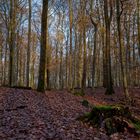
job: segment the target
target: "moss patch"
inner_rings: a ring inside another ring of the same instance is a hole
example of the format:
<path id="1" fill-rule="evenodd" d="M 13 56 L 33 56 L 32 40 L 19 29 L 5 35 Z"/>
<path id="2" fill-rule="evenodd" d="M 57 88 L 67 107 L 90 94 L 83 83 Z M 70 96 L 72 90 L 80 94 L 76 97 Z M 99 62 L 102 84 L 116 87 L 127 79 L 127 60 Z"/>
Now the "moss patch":
<path id="1" fill-rule="evenodd" d="M 79 92 L 81 91 L 77 92 L 73 92 L 74 95 L 77 96 L 84 96 L 85 95 L 84 92 Z"/>
<path id="2" fill-rule="evenodd" d="M 93 110 L 97 110 L 100 111 L 98 110 L 102 111 L 106 111 L 110 110 L 114 108 L 113 106 L 108 106 L 104 105 L 106 106 L 95 106 L 94 105 Z"/>
<path id="3" fill-rule="evenodd" d="M 137 118 L 132 117 L 131 113 L 128 107 L 122 106 L 108 106 L 104 105 L 106 106 L 94 106 L 91 111 L 92 112 L 87 113 L 84 115 L 79 117 L 78 120 L 79 120 L 94 126 L 95 127 L 103 128 L 101 127 L 103 127 L 108 135 L 118 132 L 124 132 L 125 129 L 129 129 L 127 130 L 131 132 L 130 133 L 136 134 L 136 131 L 139 130 L 140 130 L 140 120 L 136 119 Z"/>
<path id="4" fill-rule="evenodd" d="M 132 122 L 133 126 L 137 129 L 136 130 L 140 131 L 140 120 L 133 120 Z"/>
<path id="5" fill-rule="evenodd" d="M 82 102 L 81 100 L 81 104 L 86 107 L 88 108 L 90 105 L 88 101 L 87 100 L 83 100 Z"/>

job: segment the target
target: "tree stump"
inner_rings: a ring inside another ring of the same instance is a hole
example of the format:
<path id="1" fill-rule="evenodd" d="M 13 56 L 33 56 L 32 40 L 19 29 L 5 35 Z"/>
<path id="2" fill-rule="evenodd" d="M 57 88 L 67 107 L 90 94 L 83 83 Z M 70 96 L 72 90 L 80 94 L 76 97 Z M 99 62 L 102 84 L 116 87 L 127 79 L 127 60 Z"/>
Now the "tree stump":
<path id="1" fill-rule="evenodd" d="M 110 135 L 117 132 L 124 132 L 126 128 L 130 133 L 137 135 L 137 131 L 140 131 L 140 120 L 136 119 L 137 118 L 132 117 L 131 113 L 128 107 L 122 106 L 94 106 L 91 111 L 92 112 L 87 113 L 84 115 L 79 117 L 78 120 L 79 120 L 94 126 L 97 127 L 105 129 L 107 134 Z"/>

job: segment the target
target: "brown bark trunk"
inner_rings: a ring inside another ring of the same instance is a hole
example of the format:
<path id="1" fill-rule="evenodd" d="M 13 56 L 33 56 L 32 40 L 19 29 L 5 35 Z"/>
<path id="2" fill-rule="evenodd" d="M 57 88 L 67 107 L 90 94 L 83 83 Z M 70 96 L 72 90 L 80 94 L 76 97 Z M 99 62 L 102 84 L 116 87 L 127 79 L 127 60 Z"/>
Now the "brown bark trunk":
<path id="1" fill-rule="evenodd" d="M 105 52 L 106 56 L 106 66 L 107 78 L 106 76 L 107 80 L 106 94 L 110 94 L 114 93 L 113 86 L 111 71 L 111 64 L 110 49 L 110 27 L 111 21 L 112 9 L 111 11 L 112 7 L 111 2 L 110 0 L 109 3 L 108 2 L 108 0 L 105 0 L 104 3 L 104 10 L 105 18 L 106 34 L 106 48 Z M 110 7 L 110 10 L 109 12 L 108 4 L 110 5 L 111 8 Z M 110 12 L 110 16 L 107 14 Z"/>
<path id="2" fill-rule="evenodd" d="M 48 0 L 43 0 L 43 7 L 42 14 L 41 29 L 41 45 L 40 50 L 41 48 L 40 53 L 40 59 L 39 72 L 38 85 L 37 90 L 43 92 L 45 91 L 45 79 L 46 63 L 46 53 L 47 37 L 47 18 L 48 12 L 47 14 L 48 8 Z"/>
<path id="3" fill-rule="evenodd" d="M 29 6 L 29 11 L 28 24 L 28 42 L 27 55 L 27 65 L 26 74 L 26 78 L 27 82 L 26 80 L 26 86 L 29 87 L 30 85 L 29 79 L 30 71 L 30 56 L 31 42 L 31 11 L 32 13 L 31 4 L 31 0 L 28 0 Z"/>
<path id="4" fill-rule="evenodd" d="M 123 87 L 124 93 L 127 99 L 128 98 L 129 99 L 130 98 L 129 95 L 127 85 L 127 78 L 125 73 L 124 64 L 125 66 L 124 61 L 123 53 L 124 51 L 121 40 L 121 31 L 120 18 L 121 14 L 120 16 L 120 4 L 118 0 L 116 0 L 117 15 L 117 22 L 118 34 L 119 40 L 120 54 L 121 69 L 121 71 L 123 82 Z"/>

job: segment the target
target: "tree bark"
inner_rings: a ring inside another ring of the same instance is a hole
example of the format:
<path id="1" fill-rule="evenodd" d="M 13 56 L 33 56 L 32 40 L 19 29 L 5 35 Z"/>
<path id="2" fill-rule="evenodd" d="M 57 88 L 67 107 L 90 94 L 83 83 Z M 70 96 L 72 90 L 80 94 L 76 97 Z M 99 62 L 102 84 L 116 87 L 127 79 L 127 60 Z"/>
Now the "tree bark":
<path id="1" fill-rule="evenodd" d="M 138 36 L 138 48 L 139 58 L 140 56 L 140 0 L 137 0 L 137 22 Z"/>
<path id="2" fill-rule="evenodd" d="M 124 54 L 124 52 L 123 54 L 124 50 L 122 45 L 122 41 L 120 40 L 122 40 L 121 29 L 121 23 L 120 25 L 121 18 L 120 5 L 120 1 L 118 0 L 116 0 L 116 4 L 117 14 L 117 25 L 118 33 L 119 41 L 120 55 L 121 70 L 121 71 L 123 82 L 123 89 L 125 97 L 129 99 L 130 98 L 129 95 L 127 85 L 127 79 L 124 67 L 125 66 L 124 61 L 124 56 L 123 58 Z"/>
<path id="3" fill-rule="evenodd" d="M 87 59 L 87 52 L 86 39 L 86 30 L 84 26 L 83 35 L 84 49 L 84 50 L 83 54 L 84 52 L 83 57 L 83 69 L 82 82 L 82 90 L 83 92 L 86 87 L 86 77 L 87 63 L 86 65 L 87 61 L 86 63 Z"/>
<path id="4" fill-rule="evenodd" d="M 10 36 L 10 37 L 9 41 L 10 39 L 9 44 L 10 53 L 9 56 L 10 54 L 9 59 L 9 86 L 12 86 L 13 80 L 13 66 L 14 52 L 14 1 L 12 0 L 10 0 L 10 34 L 9 32 Z"/>
<path id="5" fill-rule="evenodd" d="M 26 76 L 26 81 L 27 79 L 26 86 L 29 87 L 30 85 L 29 79 L 30 73 L 30 55 L 31 41 L 31 11 L 32 13 L 31 4 L 31 0 L 28 0 L 29 6 L 29 11 L 28 24 L 28 42 L 27 55 L 27 63 Z"/>
<path id="6" fill-rule="evenodd" d="M 70 46 L 69 59 L 69 76 L 68 87 L 69 91 L 72 87 L 72 25 L 73 15 L 72 4 L 72 0 L 69 0 L 69 23 L 70 37 Z"/>
<path id="7" fill-rule="evenodd" d="M 106 56 L 106 66 L 107 70 L 106 68 L 107 72 L 106 70 L 107 74 L 107 78 L 106 76 L 107 80 L 106 94 L 110 94 L 114 93 L 113 86 L 111 71 L 111 63 L 110 48 L 110 28 L 112 16 L 112 11 L 113 13 L 112 9 L 111 0 L 107 1 L 109 0 L 104 0 L 104 10 L 105 18 L 106 34 L 106 48 L 105 52 Z M 110 12 L 109 10 L 108 5 L 110 5 Z M 110 13 L 110 15 L 107 14 Z"/>
<path id="8" fill-rule="evenodd" d="M 48 0 L 43 0 L 43 7 L 42 14 L 41 29 L 41 40 L 40 55 L 40 61 L 39 70 L 38 85 L 37 90 L 41 92 L 44 92 L 45 90 L 45 79 L 46 63 L 46 53 L 47 37 L 47 18 L 48 12 L 47 14 L 48 8 Z"/>

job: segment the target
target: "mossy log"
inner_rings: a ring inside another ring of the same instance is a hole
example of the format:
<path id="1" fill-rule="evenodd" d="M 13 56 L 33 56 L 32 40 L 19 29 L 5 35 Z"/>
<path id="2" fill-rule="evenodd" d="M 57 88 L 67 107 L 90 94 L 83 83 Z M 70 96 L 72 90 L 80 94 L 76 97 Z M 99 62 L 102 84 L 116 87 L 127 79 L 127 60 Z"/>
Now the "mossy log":
<path id="1" fill-rule="evenodd" d="M 84 115 L 78 118 L 78 120 L 89 123 L 89 124 L 94 126 L 97 127 L 104 128 L 106 131 L 108 135 L 118 132 L 124 132 L 125 130 L 126 129 L 132 133 L 136 135 L 137 135 L 137 130 L 139 131 L 140 129 L 138 129 L 140 125 L 140 121 L 133 117 L 132 116 L 130 111 L 128 107 L 122 106 L 94 106 L 91 111 L 92 112 L 87 113 Z"/>

